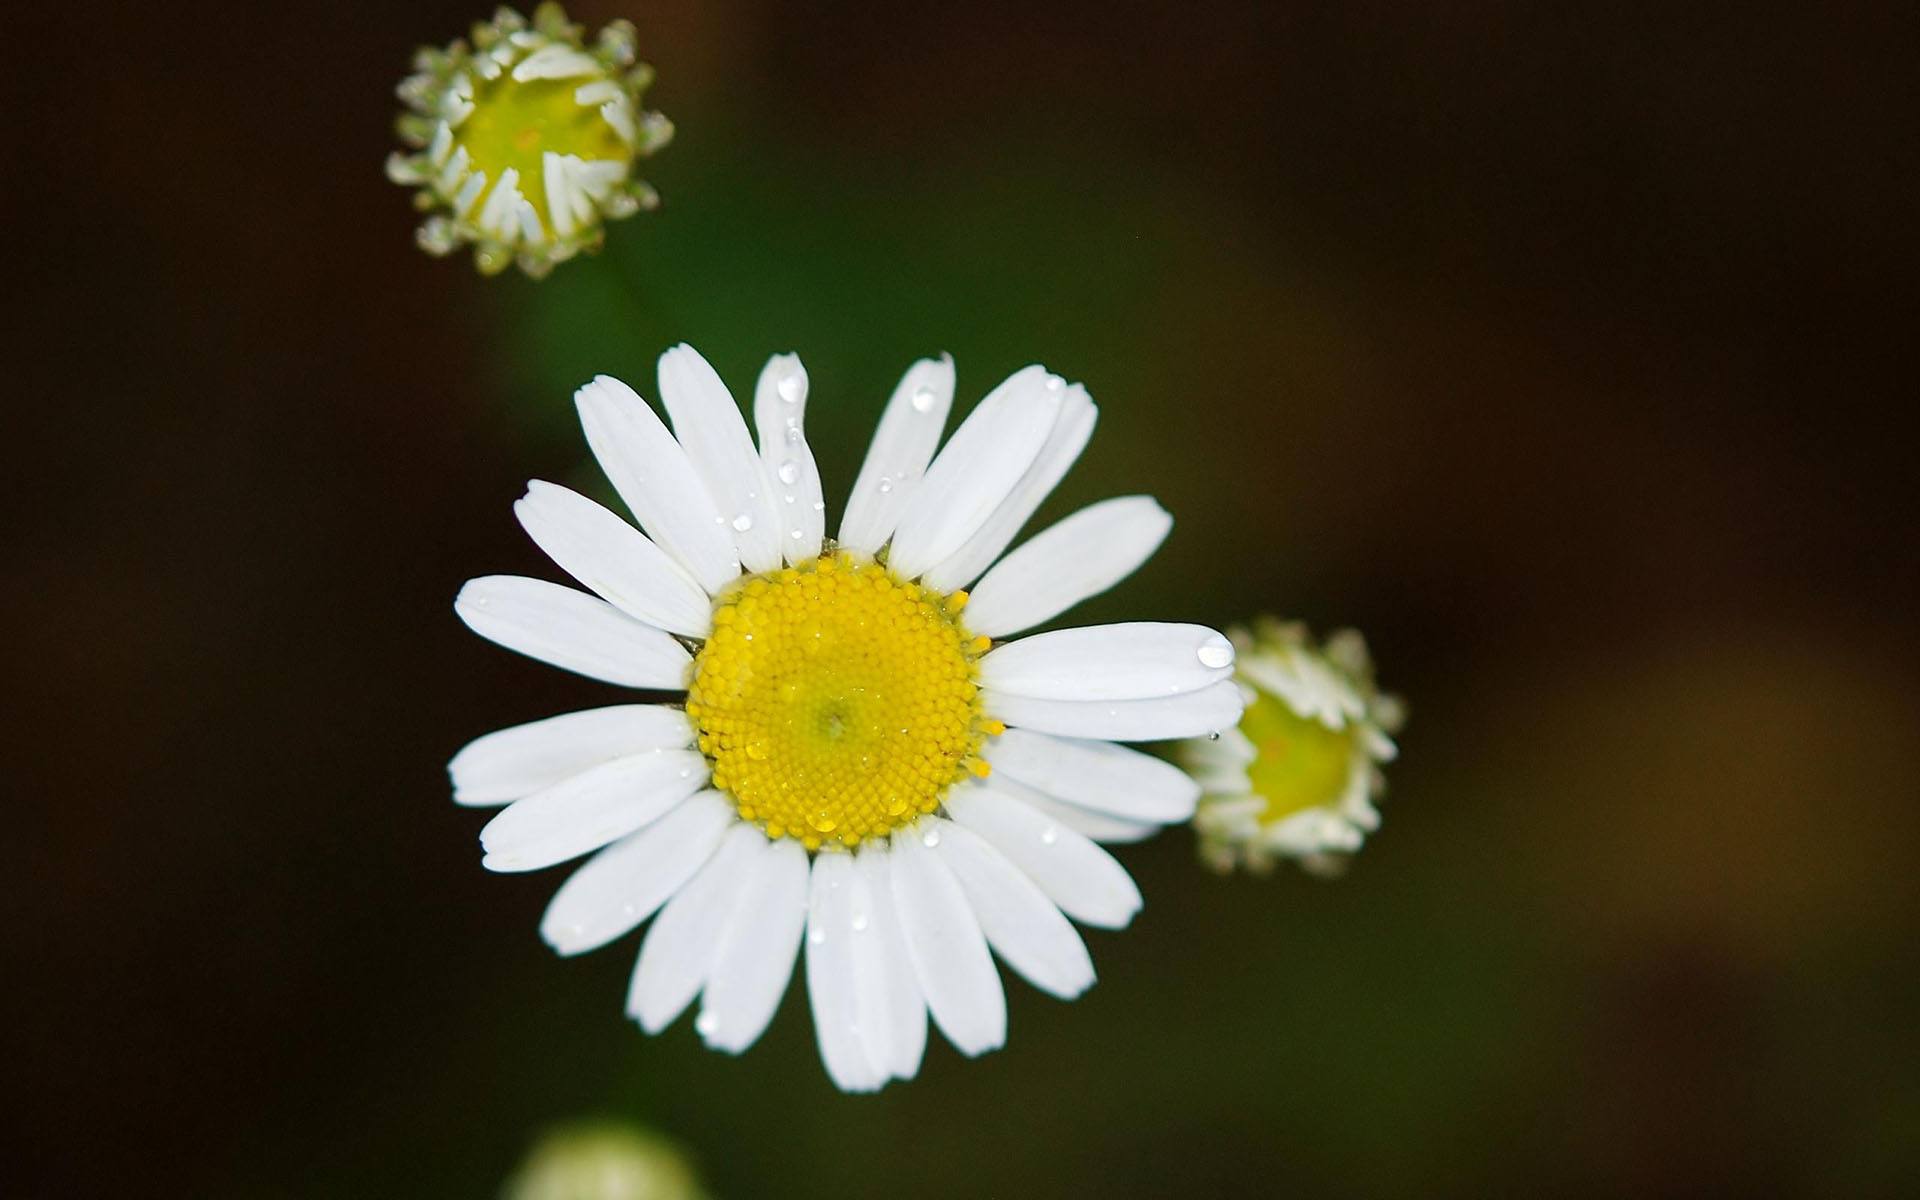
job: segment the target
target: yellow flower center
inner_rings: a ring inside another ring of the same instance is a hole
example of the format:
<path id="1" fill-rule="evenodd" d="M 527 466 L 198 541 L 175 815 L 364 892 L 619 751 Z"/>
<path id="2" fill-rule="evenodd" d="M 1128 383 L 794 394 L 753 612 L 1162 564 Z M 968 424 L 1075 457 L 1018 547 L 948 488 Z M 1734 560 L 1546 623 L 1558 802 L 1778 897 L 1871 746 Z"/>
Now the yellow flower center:
<path id="1" fill-rule="evenodd" d="M 474 77 L 474 109 L 455 131 L 456 142 L 469 152 L 472 168 L 486 172 L 488 195 L 507 169 L 517 170 L 519 193 L 530 202 L 548 231 L 554 228 L 546 185 L 543 153 L 549 151 L 586 160 L 608 160 L 631 164 L 635 151 L 600 114 L 597 106 L 577 103 L 574 92 L 602 77 L 584 76 L 565 79 L 517 82 L 507 70 L 491 81 Z"/>
<path id="2" fill-rule="evenodd" d="M 760 824 L 770 836 L 798 838 L 811 850 L 883 835 L 937 809 L 948 787 L 969 773 L 985 776 L 988 767 L 977 754 L 984 736 L 1005 728 L 982 717 L 975 665 L 990 641 L 970 635 L 958 617 L 967 593 L 940 594 L 899 579 L 881 565 L 829 554 L 802 565 L 753 577 L 722 597 L 714 613 L 712 634 L 697 656 L 686 710 L 699 731 L 699 746 L 712 763 L 713 785 L 731 795 L 743 819 Z"/>
<path id="3" fill-rule="evenodd" d="M 1352 723 L 1339 730 L 1330 729 L 1315 718 L 1301 716 L 1281 700 L 1261 690 L 1242 716 L 1240 728 L 1256 747 L 1257 757 L 1248 770 L 1253 792 L 1266 800 L 1258 820 L 1268 825 L 1304 810 L 1336 804 L 1346 792 L 1355 763 L 1356 736 Z"/>

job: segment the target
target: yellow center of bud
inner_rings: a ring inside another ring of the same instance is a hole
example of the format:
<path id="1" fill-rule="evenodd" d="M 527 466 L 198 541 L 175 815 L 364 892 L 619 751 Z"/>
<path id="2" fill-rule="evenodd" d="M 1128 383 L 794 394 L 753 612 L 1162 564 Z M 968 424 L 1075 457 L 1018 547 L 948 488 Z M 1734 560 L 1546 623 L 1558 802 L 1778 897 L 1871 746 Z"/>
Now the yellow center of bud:
<path id="1" fill-rule="evenodd" d="M 582 76 L 557 80 L 541 79 L 519 82 L 505 71 L 494 80 L 474 80 L 474 109 L 454 131 L 456 143 L 467 150 L 472 168 L 485 172 L 489 195 L 508 169 L 518 172 L 518 191 L 533 207 L 547 230 L 555 228 L 545 178 L 544 153 L 549 151 L 590 161 L 603 160 L 631 164 L 635 155 L 634 147 L 620 137 L 595 105 L 578 103 L 575 91 L 605 76 Z"/>
<path id="2" fill-rule="evenodd" d="M 1355 764 L 1356 738 L 1352 724 L 1336 731 L 1314 718 L 1301 716 L 1279 699 L 1261 690 L 1242 716 L 1240 728 L 1256 747 L 1257 757 L 1247 769 L 1253 792 L 1266 800 L 1258 820 L 1268 825 L 1304 810 L 1336 804 L 1346 792 Z"/>
<path id="3" fill-rule="evenodd" d="M 966 593 L 941 594 L 901 580 L 880 565 L 831 554 L 795 567 L 750 578 L 719 600 L 712 635 L 697 656 L 686 710 L 699 731 L 699 747 L 712 763 L 712 784 L 732 796 L 742 818 L 759 824 L 773 837 L 797 837 L 810 850 L 835 844 L 851 847 L 936 810 L 950 785 L 969 774 L 986 775 L 988 764 L 977 756 L 983 737 L 998 726 L 982 717 L 975 664 L 990 642 L 970 635 L 958 618 Z"/>

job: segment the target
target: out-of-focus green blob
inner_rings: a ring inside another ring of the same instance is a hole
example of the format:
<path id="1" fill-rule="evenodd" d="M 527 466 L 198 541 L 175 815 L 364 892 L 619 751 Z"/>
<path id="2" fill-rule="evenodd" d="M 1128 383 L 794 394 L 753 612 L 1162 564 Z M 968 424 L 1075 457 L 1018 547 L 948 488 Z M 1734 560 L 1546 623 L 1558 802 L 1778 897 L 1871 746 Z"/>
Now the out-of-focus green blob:
<path id="1" fill-rule="evenodd" d="M 545 1135 L 502 1189 L 502 1200 L 705 1200 L 706 1195 L 690 1162 L 675 1145 L 652 1132 L 612 1122 L 566 1126 Z"/>

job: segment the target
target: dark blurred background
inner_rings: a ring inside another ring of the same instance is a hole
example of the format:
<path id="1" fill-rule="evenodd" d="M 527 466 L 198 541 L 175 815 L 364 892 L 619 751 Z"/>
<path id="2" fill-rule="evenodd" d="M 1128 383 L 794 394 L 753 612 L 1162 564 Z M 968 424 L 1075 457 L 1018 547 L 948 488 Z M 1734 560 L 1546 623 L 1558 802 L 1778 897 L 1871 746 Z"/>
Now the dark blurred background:
<path id="1" fill-rule="evenodd" d="M 608 252 L 537 285 L 419 254 L 407 195 L 383 179 L 396 84 L 416 43 L 444 43 L 488 11 L 475 4 L 83 5 L 18 12 L 10 74 L 9 435 L 16 473 L 4 542 L 11 844 L 8 1195 L 489 1196 L 542 1127 L 577 1115 L 633 1118 L 680 1138 L 721 1196 L 1910 1194 L 1920 1176 L 1920 713 L 1914 508 L 1915 44 L 1904 9 L 1518 5 L 581 3 L 579 19 L 633 18 L 679 140 L 646 168 L 666 207 L 613 227 Z M 585 477 L 569 391 L 599 370 L 651 389 L 653 358 L 689 339 L 743 392 L 768 353 L 797 349 L 815 380 L 810 422 L 836 512 L 887 391 L 912 357 L 953 351 L 964 405 L 1032 359 L 1086 382 L 1104 412 L 1094 445 L 1041 520 L 1117 491 L 1154 491 L 1179 520 L 1168 547 L 1135 580 L 1077 615 L 1232 621 L 1262 610 L 1362 627 L 1413 714 L 1380 833 L 1341 882 L 1208 876 L 1183 829 L 1120 852 L 1149 900 L 1131 931 L 1089 934 L 1101 984 L 1071 1006 L 1012 981 L 1010 1044 L 977 1063 L 936 1044 L 919 1079 L 872 1099 L 836 1095 L 819 1066 L 799 988 L 761 1044 L 739 1061 L 704 1052 L 687 1022 L 646 1040 L 620 1014 L 635 944 L 559 961 L 534 929 L 560 873 L 489 877 L 473 840 L 485 816 L 451 806 L 442 764 L 470 736 L 612 695 L 493 648 L 460 627 L 449 601 L 466 576 L 505 570 L 551 575 L 510 517 L 524 479 Z"/>

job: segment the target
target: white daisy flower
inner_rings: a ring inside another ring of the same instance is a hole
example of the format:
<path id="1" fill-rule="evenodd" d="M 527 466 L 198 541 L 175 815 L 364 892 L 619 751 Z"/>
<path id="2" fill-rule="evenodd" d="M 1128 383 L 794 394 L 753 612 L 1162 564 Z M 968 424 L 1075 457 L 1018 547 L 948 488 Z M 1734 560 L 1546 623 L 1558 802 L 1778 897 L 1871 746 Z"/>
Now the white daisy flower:
<path id="1" fill-rule="evenodd" d="M 695 1028 L 710 1048 L 743 1052 L 771 1020 L 804 942 L 806 984 L 825 1068 L 840 1088 L 863 1092 L 918 1071 L 928 1015 L 960 1052 L 975 1056 L 1003 1044 L 1007 1011 L 989 948 L 1041 990 L 1072 999 L 1095 980 L 1087 951 L 1071 923 L 1123 928 L 1142 904 L 1134 882 L 1099 842 L 1132 841 L 1191 816 L 1199 787 L 1177 767 L 1116 743 L 1194 736 L 1233 726 L 1242 708 L 1229 640 L 1199 625 L 1144 623 L 1077 628 L 996 642 L 1046 621 L 1131 574 L 1163 541 L 1172 519 L 1148 496 L 1092 504 L 1001 555 L 1088 442 L 1097 412 L 1085 390 L 1033 365 L 997 386 L 934 454 L 955 390 L 951 359 L 916 362 L 892 394 L 834 540 L 803 423 L 809 380 L 796 356 L 775 356 L 761 373 L 752 403 L 758 448 L 726 386 L 699 353 L 680 345 L 659 360 L 659 392 L 673 431 L 624 383 L 601 376 L 575 396 L 589 446 L 644 532 L 574 491 L 535 481 L 515 510 L 536 543 L 590 592 L 523 577 L 476 578 L 461 591 L 455 609 L 474 631 L 513 650 L 622 687 L 686 694 L 684 704 L 632 703 L 560 716 L 481 737 L 449 764 L 457 803 L 508 806 L 481 831 L 487 868 L 533 871 L 593 852 L 550 902 L 541 932 L 564 955 L 604 946 L 653 916 L 632 980 L 627 1012 L 654 1033 L 700 998 Z"/>
<path id="2" fill-rule="evenodd" d="M 477 269 L 491 275 L 516 262 L 529 276 L 542 277 L 557 264 L 583 251 L 597 250 L 604 239 L 604 223 L 659 204 L 656 192 L 633 174 L 636 162 L 668 144 L 674 128 L 665 116 L 642 108 L 642 96 L 654 77 L 651 67 L 636 61 L 634 28 L 620 19 L 607 25 L 590 46 L 556 2 L 538 7 L 531 23 L 509 7 L 472 29 L 472 41 L 457 40 L 444 49 L 422 48 L 415 57 L 415 71 L 396 90 L 409 109 L 396 121 L 397 134 L 410 149 L 390 155 L 386 172 L 394 182 L 416 188 L 416 207 L 428 214 L 416 237 L 422 249 L 439 256 L 471 243 Z"/>
<path id="3" fill-rule="evenodd" d="M 1317 646 L 1303 624 L 1262 617 L 1252 628 L 1229 631 L 1237 650 L 1236 675 L 1249 700 L 1240 722 L 1218 736 L 1189 739 L 1175 748 L 1175 757 L 1205 789 L 1194 822 L 1204 860 L 1222 872 L 1241 865 L 1256 871 L 1269 870 L 1277 858 L 1293 858 L 1315 874 L 1335 875 L 1381 821 L 1375 803 L 1386 787 L 1380 766 L 1398 753 L 1391 736 L 1404 724 L 1404 706 L 1398 697 L 1378 692 L 1364 638 L 1352 628 L 1339 631 Z"/>

